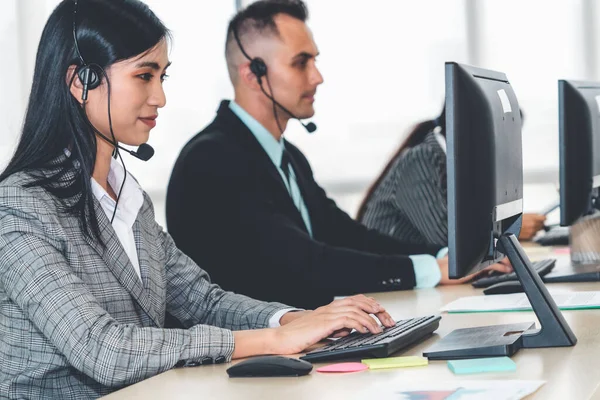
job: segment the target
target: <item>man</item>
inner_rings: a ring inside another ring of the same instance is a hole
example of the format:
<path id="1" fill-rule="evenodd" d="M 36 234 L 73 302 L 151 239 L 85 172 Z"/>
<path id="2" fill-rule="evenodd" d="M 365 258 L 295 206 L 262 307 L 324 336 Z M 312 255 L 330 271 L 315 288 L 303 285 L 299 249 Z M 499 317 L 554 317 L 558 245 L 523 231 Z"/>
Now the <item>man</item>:
<path id="1" fill-rule="evenodd" d="M 307 10 L 302 0 L 263 0 L 254 3 L 238 13 L 229 24 L 226 43 L 226 59 L 235 94 L 234 102 L 222 102 L 214 121 L 184 147 L 174 167 L 167 195 L 167 221 L 169 230 L 179 247 L 208 271 L 224 288 L 264 300 L 275 300 L 300 307 L 313 308 L 330 302 L 335 295 L 426 287 L 449 282 L 446 258 L 435 260 L 439 248 L 409 245 L 365 228 L 337 207 L 314 180 L 308 161 L 300 151 L 282 136 L 291 115 L 303 119 L 314 115 L 313 103 L 317 88 L 324 80 L 314 63 L 319 51 L 306 24 Z"/>

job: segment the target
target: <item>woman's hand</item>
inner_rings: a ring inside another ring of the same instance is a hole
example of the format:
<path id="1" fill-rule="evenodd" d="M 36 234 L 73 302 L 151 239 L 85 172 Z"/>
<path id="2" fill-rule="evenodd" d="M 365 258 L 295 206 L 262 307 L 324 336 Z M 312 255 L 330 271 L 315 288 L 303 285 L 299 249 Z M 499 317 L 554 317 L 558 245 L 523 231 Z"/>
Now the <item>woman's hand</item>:
<path id="1" fill-rule="evenodd" d="M 313 311 L 289 312 L 281 318 L 281 327 L 275 329 L 273 346 L 275 354 L 293 354 L 298 353 L 327 337 L 340 337 L 348 335 L 354 329 L 363 333 L 370 332 L 374 334 L 381 333 L 382 329 L 376 320 L 370 314 L 374 314 L 385 327 L 395 326 L 395 322 L 380 304 L 373 299 L 362 295 L 358 295 L 334 301 L 328 305 L 319 308 Z"/>

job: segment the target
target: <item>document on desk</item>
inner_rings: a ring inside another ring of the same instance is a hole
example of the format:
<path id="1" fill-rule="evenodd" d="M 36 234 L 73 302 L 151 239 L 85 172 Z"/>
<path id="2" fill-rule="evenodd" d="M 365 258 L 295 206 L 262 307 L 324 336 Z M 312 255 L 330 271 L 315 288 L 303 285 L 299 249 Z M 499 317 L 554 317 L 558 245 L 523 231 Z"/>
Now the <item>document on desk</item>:
<path id="1" fill-rule="evenodd" d="M 496 400 L 517 400 L 522 399 L 537 391 L 546 381 L 522 380 L 474 380 L 472 381 L 445 381 L 437 382 L 433 381 L 425 382 L 395 382 L 396 385 L 400 385 L 401 389 L 397 392 L 398 396 L 397 398 L 403 400 L 473 400 L 477 399 Z"/>
<path id="2" fill-rule="evenodd" d="M 524 293 L 515 293 L 515 294 L 471 296 L 460 298 L 442 307 L 441 311 L 452 313 L 496 312 L 503 311 L 531 311 L 532 309 L 529 301 Z M 578 292 L 568 292 L 564 291 L 554 292 L 550 293 L 560 310 L 567 310 L 590 309 L 600 308 L 600 292 L 596 291 Z"/>

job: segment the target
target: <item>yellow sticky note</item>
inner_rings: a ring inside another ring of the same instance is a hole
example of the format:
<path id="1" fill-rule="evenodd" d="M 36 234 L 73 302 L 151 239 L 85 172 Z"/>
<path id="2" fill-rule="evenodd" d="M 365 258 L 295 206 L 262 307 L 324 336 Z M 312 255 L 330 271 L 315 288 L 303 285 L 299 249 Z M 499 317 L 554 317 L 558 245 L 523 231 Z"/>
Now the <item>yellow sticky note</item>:
<path id="1" fill-rule="evenodd" d="M 370 369 L 402 368 L 408 367 L 423 366 L 428 365 L 428 359 L 424 357 L 414 356 L 408 356 L 406 357 L 393 357 L 389 358 L 367 359 L 360 361 L 364 364 L 368 365 Z"/>

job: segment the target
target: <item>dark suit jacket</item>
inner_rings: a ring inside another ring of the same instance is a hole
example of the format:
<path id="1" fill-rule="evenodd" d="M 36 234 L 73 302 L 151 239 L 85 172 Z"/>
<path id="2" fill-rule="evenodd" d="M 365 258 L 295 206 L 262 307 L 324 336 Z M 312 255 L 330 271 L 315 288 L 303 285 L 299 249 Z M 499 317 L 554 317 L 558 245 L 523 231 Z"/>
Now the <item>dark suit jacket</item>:
<path id="1" fill-rule="evenodd" d="M 366 228 L 338 208 L 315 181 L 307 159 L 296 147 L 285 141 L 302 195 L 310 214 L 313 233 L 311 237 L 275 166 L 248 128 L 229 108 L 226 100 L 221 105 L 213 122 L 185 145 L 174 167 L 167 194 L 167 218 L 168 228 L 178 247 L 210 273 L 214 281 L 226 289 L 264 300 L 276 300 L 299 307 L 312 308 L 329 303 L 335 295 L 347 295 L 359 293 L 414 288 L 415 278 L 412 262 L 405 254 L 435 253 L 439 248 L 422 245 L 409 245 Z"/>

